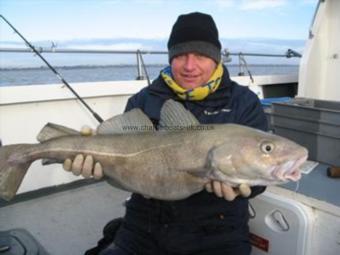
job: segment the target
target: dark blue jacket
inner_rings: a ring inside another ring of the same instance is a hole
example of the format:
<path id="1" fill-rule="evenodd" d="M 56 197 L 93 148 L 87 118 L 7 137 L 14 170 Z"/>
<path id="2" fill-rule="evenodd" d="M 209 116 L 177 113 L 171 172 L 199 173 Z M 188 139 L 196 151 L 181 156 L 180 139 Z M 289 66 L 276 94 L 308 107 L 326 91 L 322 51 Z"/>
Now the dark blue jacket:
<path id="1" fill-rule="evenodd" d="M 195 226 L 201 226 L 198 228 L 205 232 L 219 232 L 223 233 L 221 241 L 230 240 L 248 241 L 248 199 L 237 197 L 234 201 L 230 202 L 222 198 L 218 198 L 215 194 L 202 191 L 186 199 L 178 201 L 161 201 L 153 199 L 147 199 L 142 196 L 134 193 L 131 198 L 127 203 L 127 208 L 125 220 L 127 226 L 132 225 L 136 228 L 143 224 L 147 226 L 149 231 L 154 225 L 181 225 L 183 228 L 177 238 L 173 238 L 173 247 L 178 247 L 185 238 L 184 229 L 191 229 Z M 149 86 L 143 89 L 128 100 L 126 111 L 135 108 L 140 108 L 147 114 L 156 126 L 160 117 L 160 110 L 166 99 L 174 99 L 180 102 L 197 117 L 200 123 L 208 124 L 217 123 L 235 123 L 249 126 L 263 130 L 267 130 L 267 122 L 259 100 L 257 96 L 245 86 L 241 86 L 231 80 L 225 67 L 222 81 L 217 91 L 201 101 L 185 101 L 179 100 L 175 93 L 164 83 L 160 76 Z M 117 243 L 133 246 L 131 233 L 127 235 L 123 230 L 124 235 L 118 235 Z M 265 187 L 253 187 L 251 197 L 252 197 L 264 191 Z M 185 244 L 185 248 L 190 250 L 191 244 L 193 249 L 198 245 L 194 238 L 192 242 L 188 241 Z M 162 239 L 162 235 L 158 233 L 156 237 L 147 237 L 150 238 Z M 171 246 L 171 241 L 168 240 L 167 245 Z M 216 237 L 213 242 L 218 241 Z M 188 240 L 192 237 L 189 234 Z M 138 244 L 134 249 L 138 249 Z"/>

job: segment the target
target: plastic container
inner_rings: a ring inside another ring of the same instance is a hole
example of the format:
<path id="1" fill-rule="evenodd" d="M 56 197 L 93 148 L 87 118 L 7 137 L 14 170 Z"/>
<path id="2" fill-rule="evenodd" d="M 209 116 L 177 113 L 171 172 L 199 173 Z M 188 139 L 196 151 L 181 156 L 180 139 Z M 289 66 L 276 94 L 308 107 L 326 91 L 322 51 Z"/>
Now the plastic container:
<path id="1" fill-rule="evenodd" d="M 286 102 L 276 102 L 272 104 L 271 120 L 274 133 L 290 139 L 306 147 L 309 151 L 309 159 L 340 167 L 340 102 L 333 101 L 319 100 L 304 98 L 297 98 Z"/>
<path id="2" fill-rule="evenodd" d="M 291 97 L 273 97 L 271 98 L 265 98 L 260 100 L 266 117 L 267 118 L 268 126 L 269 130 L 273 130 L 272 119 L 272 104 L 275 103 L 282 102 L 286 102 L 292 99 Z"/>

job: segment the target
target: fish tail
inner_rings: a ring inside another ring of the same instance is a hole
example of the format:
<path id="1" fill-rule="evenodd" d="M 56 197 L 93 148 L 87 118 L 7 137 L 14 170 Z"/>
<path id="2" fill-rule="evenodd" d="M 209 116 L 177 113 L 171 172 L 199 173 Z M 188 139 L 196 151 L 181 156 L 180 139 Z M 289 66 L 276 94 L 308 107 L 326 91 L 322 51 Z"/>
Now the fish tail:
<path id="1" fill-rule="evenodd" d="M 7 201 L 11 200 L 15 195 L 22 182 L 27 171 L 33 160 L 29 159 L 29 157 L 25 156 L 25 152 L 33 145 L 25 144 L 17 144 L 15 145 L 11 145 L 0 147 L 0 198 L 1 198 Z"/>

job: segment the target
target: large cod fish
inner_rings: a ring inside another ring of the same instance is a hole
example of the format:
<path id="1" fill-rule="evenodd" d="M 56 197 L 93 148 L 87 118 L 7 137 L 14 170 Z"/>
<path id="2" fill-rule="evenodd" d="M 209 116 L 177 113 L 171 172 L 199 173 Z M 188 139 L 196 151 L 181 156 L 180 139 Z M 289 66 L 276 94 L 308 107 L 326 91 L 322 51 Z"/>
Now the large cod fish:
<path id="1" fill-rule="evenodd" d="M 79 154 L 92 155 L 94 160 L 102 163 L 104 174 L 109 183 L 116 187 L 150 197 L 165 200 L 174 200 L 183 199 L 197 192 L 201 191 L 206 183 L 212 180 L 218 180 L 233 186 L 237 186 L 241 184 L 256 185 L 274 185 L 290 181 L 297 181 L 301 176 L 299 167 L 307 158 L 308 151 L 303 147 L 285 138 L 244 126 L 233 124 L 225 124 L 201 125 L 194 116 L 180 104 L 172 100 L 167 100 L 162 108 L 161 113 L 159 130 L 155 130 L 149 118 L 139 109 L 135 109 L 106 121 L 97 128 L 97 135 L 85 137 L 80 135 L 77 131 L 53 124 L 47 124 L 38 135 L 39 144 L 17 144 L 0 147 L 0 197 L 9 201 L 16 193 L 29 167 L 33 161 L 40 159 L 54 160 L 60 162 L 68 158 L 72 158 Z"/>

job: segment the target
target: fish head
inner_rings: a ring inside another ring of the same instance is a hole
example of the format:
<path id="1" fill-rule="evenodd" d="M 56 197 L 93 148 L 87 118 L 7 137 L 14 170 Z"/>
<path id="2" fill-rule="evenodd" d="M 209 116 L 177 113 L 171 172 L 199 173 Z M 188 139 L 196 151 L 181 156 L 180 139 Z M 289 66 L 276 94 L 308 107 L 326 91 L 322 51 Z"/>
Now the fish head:
<path id="1" fill-rule="evenodd" d="M 283 183 L 290 181 L 298 181 L 301 177 L 301 173 L 299 167 L 307 160 L 308 152 L 306 148 L 288 139 L 268 133 L 253 129 L 247 129 L 246 132 L 235 133 L 233 137 L 225 142 L 220 144 L 210 151 L 210 161 L 215 177 L 220 180 L 235 186 L 244 183 L 252 186 L 257 185 L 271 185 Z"/>

